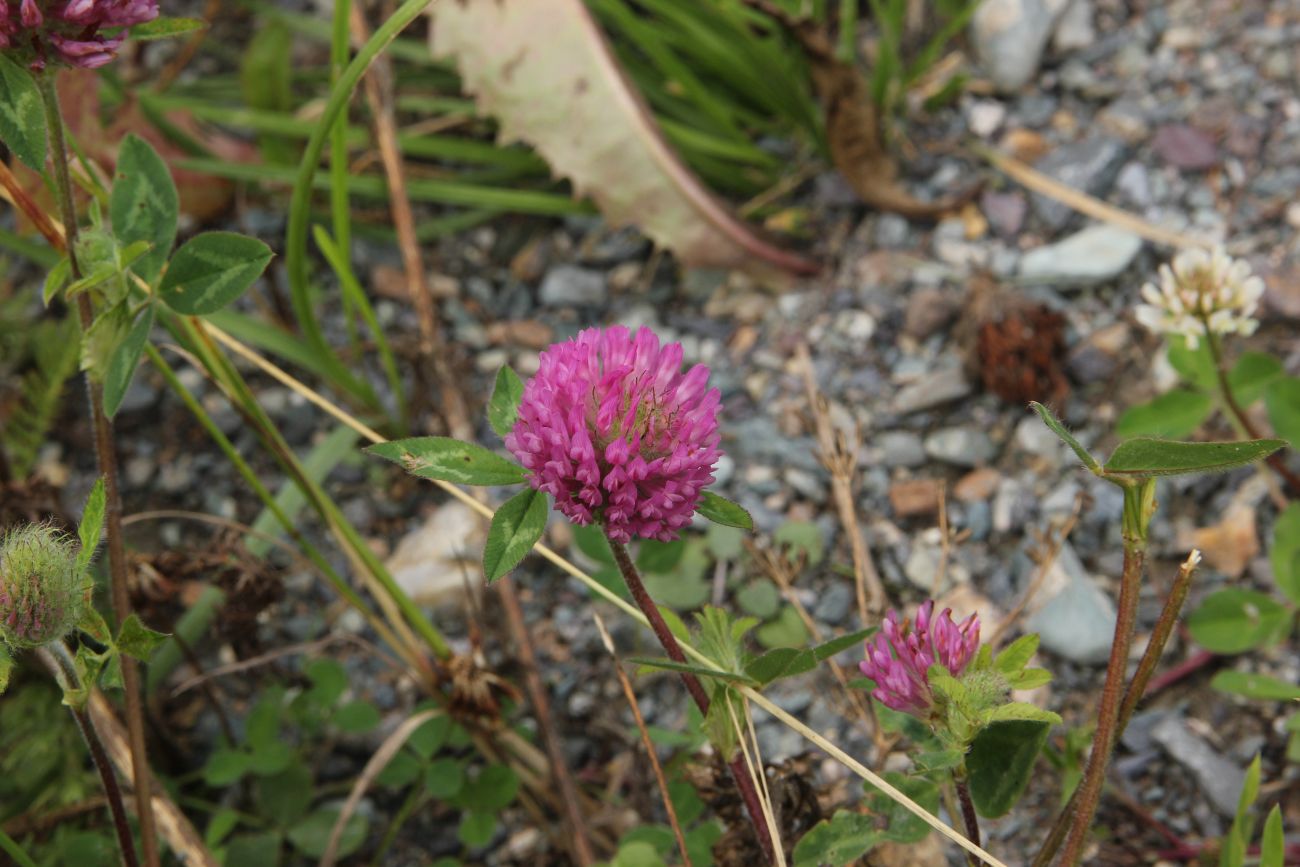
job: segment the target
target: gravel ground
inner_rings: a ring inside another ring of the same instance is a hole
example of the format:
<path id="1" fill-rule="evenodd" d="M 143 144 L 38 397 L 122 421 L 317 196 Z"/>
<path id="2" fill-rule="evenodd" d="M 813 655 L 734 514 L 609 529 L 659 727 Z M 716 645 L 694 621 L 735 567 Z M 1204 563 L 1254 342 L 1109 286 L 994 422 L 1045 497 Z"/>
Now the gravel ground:
<path id="1" fill-rule="evenodd" d="M 795 348 L 807 344 L 833 422 L 857 435 L 856 505 L 872 557 L 894 604 L 914 604 L 933 590 L 959 610 L 978 606 L 989 624 L 1016 605 L 1050 536 L 1084 503 L 1045 586 L 1021 625 L 1044 636 L 1040 661 L 1057 679 L 1039 699 L 1077 726 L 1093 711 L 1109 646 L 1120 557 L 1119 495 L 1086 474 L 1024 406 L 1029 398 L 1049 398 L 1085 444 L 1106 451 L 1117 415 L 1172 383 L 1155 340 L 1132 322 L 1137 290 L 1171 252 L 1118 228 L 1097 224 L 955 155 L 952 143 L 973 137 L 1017 155 L 1046 173 L 1168 229 L 1218 241 L 1249 261 L 1268 284 L 1262 328 L 1248 343 L 1278 353 L 1291 373 L 1300 369 L 1295 317 L 1300 316 L 1300 95 L 1300 8 L 1288 2 L 1173 2 L 1136 11 L 1118 0 L 1077 0 L 1049 39 L 1034 82 L 1009 96 L 984 86 L 908 131 L 919 149 L 906 168 L 917 195 L 937 198 L 983 172 L 984 191 L 963 213 L 931 226 L 861 210 L 833 172 L 814 179 L 804 190 L 826 274 L 776 292 L 738 275 L 678 272 L 634 234 L 588 218 L 556 223 L 511 219 L 442 243 L 431 254 L 442 317 L 472 404 L 483 405 L 500 364 L 530 374 L 539 348 L 593 324 L 647 325 L 684 345 L 687 362 L 707 362 L 723 395 L 724 462 L 718 490 L 749 508 L 763 537 L 791 519 L 815 523 L 831 556 L 798 575 L 796 592 L 828 634 L 857 626 L 848 545 L 830 499 L 830 477 L 817 458 L 812 418 Z M 1093 864 L 1145 864 L 1170 843 L 1142 822 L 1143 811 L 1191 843 L 1223 834 L 1242 769 L 1261 750 L 1270 800 L 1281 801 L 1290 827 L 1300 819 L 1300 796 L 1276 705 L 1238 702 L 1208 689 L 1209 674 L 1221 665 L 1294 679 L 1300 675 L 1291 643 L 1214 663 L 1156 695 L 1126 734 L 1111 780 L 1141 811 L 1107 800 L 1101 819 L 1112 832 Z M 652 650 L 645 638 L 542 562 L 529 559 L 517 577 L 572 768 L 598 786 L 625 773 L 625 792 L 649 791 L 643 770 L 626 770 L 630 718 L 589 613 L 601 610 L 624 651 Z M 119 423 L 128 512 L 176 507 L 250 521 L 259 509 L 229 465 L 152 371 L 144 371 L 128 396 Z M 1231 502 L 1249 506 L 1248 537 L 1268 540 L 1277 510 L 1252 470 L 1162 484 L 1136 654 L 1196 529 L 1219 523 Z M 334 470 L 328 484 L 347 517 L 386 555 L 441 504 L 436 494 L 357 459 Z M 286 565 L 285 589 L 242 638 L 246 652 L 363 628 L 317 580 Z M 846 716 L 825 672 L 772 690 L 775 701 L 862 758 L 894 768 L 899 759 L 876 755 L 866 731 Z M 1057 798 L 1055 774 L 1044 764 L 1021 808 L 988 826 L 992 852 L 1020 864 Z M 1233 536 L 1197 577 L 1188 606 L 1226 584 L 1271 589 L 1267 555 Z M 397 335 L 414 333 L 414 317 L 401 301 L 395 251 L 358 245 L 355 265 L 381 293 L 380 320 Z M 333 427 L 289 391 L 255 377 L 261 399 L 293 447 L 307 449 Z M 71 512 L 90 483 L 93 459 L 84 431 L 75 426 L 42 460 L 47 474 L 70 479 L 63 500 Z M 178 362 L 182 376 L 267 480 L 277 478 L 252 433 L 199 374 Z M 133 526 L 130 539 L 140 550 L 200 550 L 212 533 L 192 523 L 163 519 Z M 653 725 L 681 727 L 687 702 L 674 680 L 641 677 L 641 708 Z M 345 652 L 354 675 L 397 720 L 411 697 L 366 655 Z M 760 714 L 757 723 L 765 760 L 777 764 L 804 754 L 802 738 Z M 488 660 L 511 672 L 510 641 L 490 590 L 482 616 Z M 487 863 L 523 863 L 539 844 L 523 813 Z M 180 704 L 178 737 L 202 752 L 217 734 L 214 721 Z M 842 768 L 813 756 L 806 763 L 826 799 L 849 791 Z M 460 649 L 470 646 L 461 596 L 453 591 L 437 615 Z M 426 815 L 412 821 L 403 840 L 429 842 L 450 827 Z M 739 560 L 719 587 L 731 604 L 752 567 Z M 268 238 L 283 237 L 279 217 L 258 212 L 242 218 Z M 1166 666 L 1195 653 L 1185 637 L 1174 636 Z M 333 771 L 343 780 L 365 759 L 360 747 Z M 227 685 L 233 703 L 250 697 L 251 681 Z M 1246 559 L 1240 576 L 1222 571 L 1234 552 Z M 629 794 L 630 805 L 653 812 L 653 800 Z M 950 543 L 938 530 L 941 490 Z M 500 443 L 483 423 L 481 442 Z"/>

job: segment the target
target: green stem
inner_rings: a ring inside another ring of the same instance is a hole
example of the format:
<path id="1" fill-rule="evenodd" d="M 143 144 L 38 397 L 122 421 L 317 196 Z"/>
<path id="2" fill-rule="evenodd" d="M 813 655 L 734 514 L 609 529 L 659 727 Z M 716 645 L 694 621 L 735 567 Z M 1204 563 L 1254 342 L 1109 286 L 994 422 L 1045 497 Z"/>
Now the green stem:
<path id="1" fill-rule="evenodd" d="M 307 255 L 308 226 L 312 183 L 327 140 L 362 76 L 383 49 L 428 6 L 431 0 L 405 0 L 392 16 L 379 27 L 338 77 L 316 126 L 305 148 L 294 185 L 290 206 L 285 246 L 286 266 L 292 301 L 300 326 L 311 344 L 319 348 L 326 347 L 326 341 L 312 306 L 308 282 Z M 353 394 L 363 395 L 370 390 L 331 354 L 329 364 L 337 377 Z"/>
<path id="2" fill-rule="evenodd" d="M 126 867 L 138 867 L 138 858 L 120 787 L 115 772 L 91 719 L 83 707 L 69 704 L 69 709 L 82 735 L 97 771 L 109 806 L 123 862 Z M 65 647 L 59 642 L 38 649 L 38 654 L 56 679 L 66 695 L 85 694 L 86 687 L 81 681 L 74 664 Z"/>
<path id="3" fill-rule="evenodd" d="M 93 427 L 95 448 L 100 474 L 104 479 L 106 499 L 105 522 L 112 603 L 117 624 L 123 623 L 131 615 L 125 546 L 122 528 L 122 505 L 117 462 L 111 421 L 104 409 L 102 384 L 87 374 L 86 380 Z M 121 663 L 129 746 L 131 755 L 134 787 L 144 860 L 147 867 L 158 867 L 160 860 L 152 803 L 138 663 L 130 657 L 123 657 Z M 50 146 L 55 189 L 63 223 L 71 276 L 75 280 L 82 276 L 76 252 L 78 226 L 68 166 L 68 150 L 55 79 L 49 72 L 36 76 L 42 98 Z M 76 304 L 84 338 L 93 324 L 95 314 L 88 292 L 77 294 Z"/>
<path id="4" fill-rule="evenodd" d="M 1246 439 L 1261 439 L 1261 433 L 1248 416 L 1233 391 L 1219 337 L 1209 326 L 1208 321 L 1202 320 L 1204 327 L 1207 344 L 1214 366 L 1219 393 L 1238 435 Z M 1283 479 L 1294 494 L 1300 494 L 1300 476 L 1289 468 L 1281 454 L 1274 453 L 1265 460 L 1275 473 Z"/>
<path id="5" fill-rule="evenodd" d="M 0 851 L 4 852 L 12 858 L 17 867 L 37 867 L 37 865 L 14 840 L 0 828 Z"/>

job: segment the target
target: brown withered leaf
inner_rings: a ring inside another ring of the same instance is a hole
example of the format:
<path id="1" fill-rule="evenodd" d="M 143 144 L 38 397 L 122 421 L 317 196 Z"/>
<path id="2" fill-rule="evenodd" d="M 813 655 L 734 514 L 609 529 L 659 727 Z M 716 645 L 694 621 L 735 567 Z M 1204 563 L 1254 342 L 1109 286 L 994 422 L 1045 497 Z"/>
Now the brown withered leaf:
<path id="1" fill-rule="evenodd" d="M 745 0 L 748 4 L 778 21 L 803 48 L 811 69 L 813 84 L 824 113 L 826 133 L 832 160 L 836 168 L 863 202 L 873 207 L 917 219 L 931 219 L 957 210 L 978 191 L 973 188 L 957 196 L 935 202 L 924 202 L 910 195 L 898 182 L 898 165 L 884 143 L 881 124 L 864 77 L 855 66 L 837 58 L 831 37 L 812 19 L 796 18 L 770 0 Z"/>

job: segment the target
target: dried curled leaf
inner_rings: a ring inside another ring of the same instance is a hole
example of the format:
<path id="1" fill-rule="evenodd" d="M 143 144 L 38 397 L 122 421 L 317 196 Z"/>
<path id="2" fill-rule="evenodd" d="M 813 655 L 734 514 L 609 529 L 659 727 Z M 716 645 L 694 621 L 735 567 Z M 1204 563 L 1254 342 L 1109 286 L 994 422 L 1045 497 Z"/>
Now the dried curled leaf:
<path id="1" fill-rule="evenodd" d="M 688 266 L 753 269 L 765 265 L 796 273 L 816 273 L 817 264 L 773 245 L 734 217 L 681 162 L 663 138 L 643 100 L 626 79 L 582 0 L 549 0 L 543 4 L 526 0 L 448 0 L 431 6 L 431 52 L 437 58 L 454 58 L 467 91 L 475 94 L 480 110 L 498 119 L 501 141 L 523 140 L 537 149 L 557 174 L 571 179 L 576 194 L 589 196 L 612 224 L 633 224 Z"/>

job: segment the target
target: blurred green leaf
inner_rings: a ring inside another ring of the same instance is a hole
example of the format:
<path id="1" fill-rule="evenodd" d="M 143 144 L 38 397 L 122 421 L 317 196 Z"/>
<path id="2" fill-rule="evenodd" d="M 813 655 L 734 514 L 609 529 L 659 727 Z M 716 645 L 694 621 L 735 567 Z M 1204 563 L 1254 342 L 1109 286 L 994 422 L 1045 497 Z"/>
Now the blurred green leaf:
<path id="1" fill-rule="evenodd" d="M 1294 603 L 1300 604 L 1300 503 L 1291 503 L 1279 516 L 1274 528 L 1272 545 L 1269 553 L 1275 581 L 1280 591 Z"/>
<path id="2" fill-rule="evenodd" d="M 780 605 L 780 593 L 776 586 L 770 579 L 760 578 L 749 583 L 737 593 L 736 602 L 745 613 L 761 619 L 766 619 L 777 613 Z"/>
<path id="3" fill-rule="evenodd" d="M 489 424 L 498 435 L 504 437 L 512 430 L 517 419 L 519 406 L 523 396 L 524 384 L 516 372 L 508 366 L 504 366 L 498 371 L 491 397 L 488 404 L 487 413 Z"/>
<path id="4" fill-rule="evenodd" d="M 45 116 L 41 94 L 30 72 L 6 56 L 0 54 L 0 138 L 21 161 L 39 174 L 45 171 L 47 144 Z"/>
<path id="5" fill-rule="evenodd" d="M 1274 643 L 1284 635 L 1290 625 L 1291 611 L 1268 595 L 1254 591 L 1230 589 L 1216 592 L 1204 600 L 1188 619 L 1187 623 L 1194 640 L 1207 650 L 1224 654 L 1235 654 Z"/>
<path id="6" fill-rule="evenodd" d="M 1238 403 L 1243 409 L 1247 408 L 1263 396 L 1266 390 L 1284 374 L 1281 362 L 1271 355 L 1257 352 L 1243 352 L 1228 375 L 1229 385 Z"/>
<path id="7" fill-rule="evenodd" d="M 784 647 L 801 647 L 806 644 L 809 638 L 808 630 L 796 610 L 791 606 L 784 606 L 776 619 L 759 627 L 755 636 L 761 645 L 769 648 Z"/>
<path id="8" fill-rule="evenodd" d="M 1220 691 L 1235 694 L 1254 699 L 1288 701 L 1300 700 L 1300 685 L 1281 680 L 1267 675 L 1246 673 L 1237 671 L 1221 671 L 1216 674 L 1210 683 L 1212 687 Z"/>
<path id="9" fill-rule="evenodd" d="M 334 826 L 339 818 L 340 810 L 336 807 L 323 807 L 315 811 L 288 831 L 288 838 L 298 850 L 315 859 L 319 859 L 325 852 Z M 365 841 L 369 824 L 364 816 L 354 812 L 345 823 L 336 852 L 340 858 L 346 858 L 357 851 Z"/>
<path id="10" fill-rule="evenodd" d="M 1153 436 L 1180 439 L 1190 435 L 1198 429 L 1214 410 L 1214 401 L 1207 393 L 1183 389 L 1175 389 L 1157 397 L 1150 402 L 1128 408 L 1116 424 L 1116 434 L 1122 437 Z"/>
<path id="11" fill-rule="evenodd" d="M 429 795 L 440 800 L 450 799 L 456 796 L 462 791 L 465 781 L 464 766 L 460 760 L 449 758 L 435 760 L 430 764 L 425 774 L 425 788 Z"/>
<path id="12" fill-rule="evenodd" d="M 794 867 L 838 867 L 855 863 L 882 839 L 873 816 L 842 810 L 838 810 L 830 820 L 822 820 L 801 837 L 793 853 Z"/>

